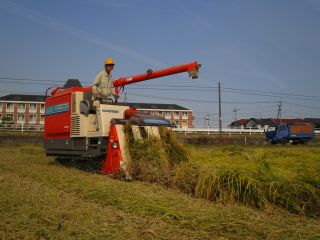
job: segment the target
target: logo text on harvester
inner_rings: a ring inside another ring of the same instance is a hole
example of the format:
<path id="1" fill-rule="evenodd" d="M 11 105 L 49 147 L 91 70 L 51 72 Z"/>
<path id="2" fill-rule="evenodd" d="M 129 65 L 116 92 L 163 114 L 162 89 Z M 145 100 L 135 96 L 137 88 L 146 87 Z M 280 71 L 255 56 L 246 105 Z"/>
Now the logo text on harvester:
<path id="1" fill-rule="evenodd" d="M 45 109 L 45 115 L 48 115 L 61 113 L 68 112 L 69 110 L 69 103 L 64 103 L 60 104 L 49 106 Z"/>
<path id="2" fill-rule="evenodd" d="M 103 109 L 102 112 L 106 112 L 115 113 L 119 113 L 119 110 L 111 109 Z"/>

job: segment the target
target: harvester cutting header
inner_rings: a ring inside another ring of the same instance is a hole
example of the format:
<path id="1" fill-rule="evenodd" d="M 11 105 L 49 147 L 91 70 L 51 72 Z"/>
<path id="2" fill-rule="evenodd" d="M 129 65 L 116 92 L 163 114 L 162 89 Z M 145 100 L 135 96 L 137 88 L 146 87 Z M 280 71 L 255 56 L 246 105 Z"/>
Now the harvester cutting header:
<path id="1" fill-rule="evenodd" d="M 47 155 L 69 158 L 81 158 L 90 161 L 94 159 L 104 159 L 100 172 L 113 174 L 121 170 L 126 171 L 126 167 L 130 161 L 130 156 L 126 144 L 125 137 L 124 126 L 130 124 L 132 128 L 135 138 L 143 140 L 141 131 L 148 134 L 159 138 L 159 126 L 171 127 L 170 122 L 159 116 L 144 114 L 135 109 L 130 108 L 124 104 L 118 103 L 119 95 L 124 86 L 130 84 L 184 72 L 188 72 L 189 76 L 194 79 L 198 77 L 198 71 L 201 65 L 196 62 L 167 68 L 155 71 L 149 69 L 146 73 L 118 79 L 112 81 L 112 86 L 107 86 L 108 82 L 101 82 L 98 74 L 93 86 L 83 87 L 76 86 L 60 87 L 56 87 L 46 99 L 45 105 L 46 109 L 44 133 L 45 149 Z M 111 58 L 105 61 L 106 73 L 104 77 L 110 77 L 114 62 Z M 101 86 L 106 89 L 110 88 L 114 97 L 114 103 L 109 97 L 111 94 L 106 90 L 106 97 L 101 90 Z M 109 70 L 106 68 L 110 66 Z"/>

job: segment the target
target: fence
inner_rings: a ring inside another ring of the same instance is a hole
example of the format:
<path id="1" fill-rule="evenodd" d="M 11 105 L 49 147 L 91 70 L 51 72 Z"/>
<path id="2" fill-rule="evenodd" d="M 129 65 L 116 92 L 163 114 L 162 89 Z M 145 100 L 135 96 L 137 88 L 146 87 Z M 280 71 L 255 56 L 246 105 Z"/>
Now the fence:
<path id="1" fill-rule="evenodd" d="M 44 125 L 38 124 L 39 125 L 33 124 L 22 124 L 24 123 L 19 124 L 3 123 L 5 124 L 0 124 L 0 131 L 5 132 L 5 131 L 16 132 L 33 132 L 35 131 L 40 132 L 44 130 Z"/>
<path id="2" fill-rule="evenodd" d="M 215 134 L 219 134 L 219 128 L 173 128 L 172 130 L 175 132 L 179 133 L 190 134 L 205 134 L 210 135 Z M 250 135 L 255 134 L 264 134 L 265 130 L 261 129 L 249 129 L 251 128 L 245 129 L 236 129 L 226 128 L 222 128 L 221 133 L 224 134 L 230 134 L 228 135 L 235 134 L 248 134 Z M 320 129 L 316 129 L 315 132 L 318 136 L 320 133 Z"/>
<path id="3" fill-rule="evenodd" d="M 26 124 L 12 124 L 6 123 L 8 124 L 0 124 L 0 131 L 5 132 L 3 131 L 23 132 L 38 131 L 40 132 L 44 130 L 44 125 Z M 210 135 L 215 134 L 219 134 L 219 128 L 173 128 L 172 130 L 175 132 L 179 133 L 190 134 L 205 134 Z M 248 135 L 257 134 L 264 134 L 264 130 L 260 129 L 240 129 L 222 128 L 222 134 L 230 134 L 228 135 L 237 134 L 250 134 Z M 316 129 L 315 132 L 318 136 L 320 133 L 320 129 Z"/>
<path id="4" fill-rule="evenodd" d="M 179 133 L 190 134 L 205 134 L 210 135 L 215 134 L 219 134 L 219 128 L 173 128 L 172 130 L 175 132 Z M 258 129 L 236 129 L 226 128 L 222 128 L 221 133 L 224 134 L 230 134 L 228 135 L 235 134 L 250 134 L 248 135 L 257 134 L 263 134 L 264 132 L 264 130 Z"/>

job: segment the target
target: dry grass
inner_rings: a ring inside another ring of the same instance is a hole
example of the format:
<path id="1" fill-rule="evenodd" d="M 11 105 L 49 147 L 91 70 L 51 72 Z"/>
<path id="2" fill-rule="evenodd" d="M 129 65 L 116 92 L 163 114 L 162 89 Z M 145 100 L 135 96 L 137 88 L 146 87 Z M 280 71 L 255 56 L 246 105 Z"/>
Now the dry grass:
<path id="1" fill-rule="evenodd" d="M 170 183 L 175 166 L 190 159 L 188 152 L 181 144 L 177 142 L 173 133 L 165 128 L 159 128 L 161 138 L 159 139 L 156 137 L 147 135 L 142 133 L 144 140 L 135 140 L 133 134 L 130 124 L 125 127 L 126 138 L 129 148 L 130 154 L 133 160 L 128 167 L 130 175 L 136 180 L 160 183 L 166 185 Z"/>
<path id="2" fill-rule="evenodd" d="M 240 204 L 222 204 L 195 198 L 171 189 L 154 184 L 139 182 L 124 182 L 105 176 L 64 167 L 55 163 L 52 158 L 46 158 L 40 147 L 28 146 L 21 147 L 5 146 L 0 149 L 0 192 L 5 194 L 0 194 L 0 239 L 162 239 L 320 239 L 320 220 L 290 213 L 277 205 L 266 205 L 263 211 Z M 294 147 L 295 151 L 282 147 L 262 149 L 258 148 L 238 150 L 233 157 L 233 146 L 227 150 L 218 148 L 191 149 L 191 160 L 177 165 L 174 177 L 186 180 L 176 182 L 185 185 L 184 190 L 191 193 L 196 189 L 199 181 L 198 173 L 204 171 L 203 185 L 210 185 L 214 178 L 211 170 L 214 170 L 217 177 L 227 165 L 231 169 L 238 169 L 240 173 L 247 169 L 252 179 L 255 173 L 271 172 L 269 177 L 281 177 L 289 181 L 306 182 L 301 176 L 305 176 L 314 188 L 320 175 L 314 175 L 319 169 L 319 149 L 311 147 Z M 207 194 L 198 187 L 199 194 Z M 218 199 L 225 199 L 222 195 Z M 203 166 L 212 166 L 212 169 Z"/>
<path id="3" fill-rule="evenodd" d="M 160 139 L 153 137 L 147 136 L 142 140 L 134 140 L 130 126 L 127 126 L 126 132 L 127 140 L 132 158 L 131 172 L 134 179 L 142 181 L 154 182 L 175 188 L 199 198 L 203 198 L 211 201 L 223 203 L 240 203 L 257 208 L 264 208 L 268 205 L 273 204 L 284 208 L 294 213 L 305 214 L 308 216 L 320 217 L 320 193 L 318 172 L 315 170 L 315 176 L 311 178 L 304 175 L 304 177 L 289 179 L 275 173 L 268 158 L 274 157 L 266 151 L 261 149 L 255 150 L 250 150 L 238 145 L 228 145 L 211 152 L 212 156 L 208 155 L 203 155 L 204 161 L 197 161 L 199 152 L 195 150 L 191 161 L 188 151 L 180 144 L 176 140 L 173 133 L 164 128 L 160 128 Z M 293 157 L 294 153 L 282 150 L 276 153 L 282 157 L 280 161 L 285 162 L 287 157 Z M 308 153 L 312 157 L 319 157 L 315 162 L 319 165 L 320 159 L 320 150 L 316 155 Z M 228 160 L 228 164 L 223 163 L 226 157 Z M 209 161 L 214 158 L 213 162 Z"/>

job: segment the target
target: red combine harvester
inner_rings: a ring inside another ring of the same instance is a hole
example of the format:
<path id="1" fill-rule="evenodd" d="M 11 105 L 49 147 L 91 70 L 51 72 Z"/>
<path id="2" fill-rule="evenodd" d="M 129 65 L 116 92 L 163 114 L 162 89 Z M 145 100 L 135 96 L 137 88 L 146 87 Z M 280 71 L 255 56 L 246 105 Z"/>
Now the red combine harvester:
<path id="1" fill-rule="evenodd" d="M 126 171 L 130 158 L 126 145 L 124 129 L 124 125 L 131 124 L 135 137 L 141 138 L 139 131 L 143 127 L 146 132 L 154 136 L 159 137 L 158 126 L 164 126 L 171 127 L 170 122 L 159 116 L 144 114 L 135 109 L 130 108 L 124 104 L 118 103 L 119 94 L 125 85 L 184 72 L 188 72 L 190 77 L 194 79 L 198 77 L 198 71 L 201 65 L 196 62 L 172 67 L 156 71 L 148 70 L 147 73 L 115 80 L 113 82 L 115 102 L 105 103 L 101 103 L 93 100 L 92 91 L 92 87 L 81 87 L 73 86 L 66 88 L 56 87 L 46 99 L 45 104 L 45 115 L 44 138 L 46 155 L 75 159 L 105 159 L 100 169 L 102 173 L 107 173 L 112 174 L 117 173 L 120 169 Z"/>

